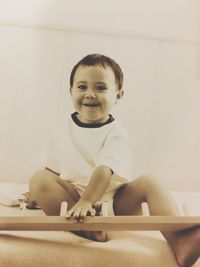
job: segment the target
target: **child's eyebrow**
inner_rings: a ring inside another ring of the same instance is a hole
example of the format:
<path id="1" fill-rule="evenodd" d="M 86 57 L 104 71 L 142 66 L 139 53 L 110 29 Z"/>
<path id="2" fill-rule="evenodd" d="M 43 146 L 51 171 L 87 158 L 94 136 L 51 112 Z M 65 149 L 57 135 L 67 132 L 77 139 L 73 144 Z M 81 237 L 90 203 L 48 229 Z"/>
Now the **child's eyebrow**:
<path id="1" fill-rule="evenodd" d="M 88 82 L 84 81 L 78 81 L 77 84 L 81 83 L 85 83 L 86 84 Z"/>
<path id="2" fill-rule="evenodd" d="M 100 85 L 98 84 L 103 85 L 101 84 L 106 85 L 106 83 L 101 81 L 97 82 L 94 83 L 98 85 Z M 79 81 L 75 84 L 84 84 L 82 83 L 87 84 L 87 82 L 85 81 Z"/>
<path id="3" fill-rule="evenodd" d="M 96 82 L 96 84 L 101 84 L 106 85 L 106 83 L 104 82 Z"/>

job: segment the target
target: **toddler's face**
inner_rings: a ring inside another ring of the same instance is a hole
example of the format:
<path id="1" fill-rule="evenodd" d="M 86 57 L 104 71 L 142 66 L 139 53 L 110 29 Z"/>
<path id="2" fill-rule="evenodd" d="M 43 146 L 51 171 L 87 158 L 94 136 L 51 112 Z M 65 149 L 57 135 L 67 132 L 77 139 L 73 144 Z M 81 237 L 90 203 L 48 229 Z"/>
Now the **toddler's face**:
<path id="1" fill-rule="evenodd" d="M 81 122 L 93 124 L 98 123 L 103 123 L 108 120 L 110 111 L 117 101 L 119 92 L 115 79 L 114 71 L 108 66 L 105 67 L 101 66 L 79 66 L 75 74 L 74 79 L 73 87 L 71 89 L 71 95 L 73 103 L 75 109 L 78 113 L 78 117 Z"/>

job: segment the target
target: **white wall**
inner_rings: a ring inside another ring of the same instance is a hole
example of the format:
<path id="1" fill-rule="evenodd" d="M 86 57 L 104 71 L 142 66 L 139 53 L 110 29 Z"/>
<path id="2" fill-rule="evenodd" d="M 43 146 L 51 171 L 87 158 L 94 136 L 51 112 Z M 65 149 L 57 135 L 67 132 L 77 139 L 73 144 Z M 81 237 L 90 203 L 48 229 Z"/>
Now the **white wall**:
<path id="1" fill-rule="evenodd" d="M 42 26 L 60 29 L 60 28 L 83 29 L 94 32 L 98 31 L 110 33 L 145 36 L 171 39 L 200 40 L 199 18 L 200 0 L 116 0 L 65 0 L 0 0 L 0 22 L 7 24 L 16 24 L 36 26 Z"/>
<path id="2" fill-rule="evenodd" d="M 55 30 L 50 22 L 51 16 L 44 16 L 45 23 L 49 22 L 49 28 L 41 28 L 42 20 L 37 24 L 32 18 L 27 25 L 28 16 L 26 12 L 12 21 L 5 11 L 0 28 L 0 117 L 1 122 L 0 133 L 0 181 L 26 182 L 30 177 L 40 166 L 39 157 L 42 147 L 57 121 L 66 111 L 70 112 L 72 108 L 68 91 L 69 75 L 72 66 L 82 57 L 88 53 L 97 52 L 103 53 L 116 59 L 123 68 L 125 76 L 125 95 L 114 113 L 122 119 L 132 138 L 135 155 L 135 175 L 151 171 L 167 182 L 172 190 L 200 190 L 200 126 L 199 122 L 200 110 L 200 44 L 198 40 L 197 16 L 193 16 L 193 34 L 189 33 L 190 23 L 184 24 L 186 31 L 179 30 L 176 40 L 172 37 L 177 31 L 177 24 L 176 30 L 168 28 L 164 31 L 162 41 L 157 28 L 147 27 L 146 35 L 134 34 L 129 31 L 129 36 L 117 34 L 86 33 L 83 26 L 79 32 L 63 28 L 64 24 L 60 23 Z M 195 1 L 191 1 L 191 5 L 188 14 L 196 14 Z M 9 1 L 1 1 L 4 5 L 5 10 Z M 26 23 L 18 19 L 27 16 Z M 39 14 L 43 16 L 44 12 L 35 14 L 40 18 Z M 36 8 L 39 2 L 35 1 L 34 7 Z M 172 11 L 171 6 L 167 8 Z M 174 1 L 175 5 L 179 2 Z"/>

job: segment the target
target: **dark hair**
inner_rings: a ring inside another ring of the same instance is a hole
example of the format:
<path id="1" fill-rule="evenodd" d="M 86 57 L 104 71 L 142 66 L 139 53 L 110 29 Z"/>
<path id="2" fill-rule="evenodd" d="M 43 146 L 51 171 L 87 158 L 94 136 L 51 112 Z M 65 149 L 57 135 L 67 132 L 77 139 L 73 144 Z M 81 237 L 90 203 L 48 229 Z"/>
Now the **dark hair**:
<path id="1" fill-rule="evenodd" d="M 118 86 L 118 90 L 122 89 L 123 81 L 123 73 L 119 65 L 112 59 L 104 55 L 98 54 L 89 54 L 80 60 L 73 68 L 71 72 L 70 79 L 70 84 L 71 88 L 73 86 L 74 78 L 76 72 L 79 66 L 95 66 L 97 65 L 102 66 L 105 68 L 107 66 L 111 67 L 114 73 L 116 82 Z"/>

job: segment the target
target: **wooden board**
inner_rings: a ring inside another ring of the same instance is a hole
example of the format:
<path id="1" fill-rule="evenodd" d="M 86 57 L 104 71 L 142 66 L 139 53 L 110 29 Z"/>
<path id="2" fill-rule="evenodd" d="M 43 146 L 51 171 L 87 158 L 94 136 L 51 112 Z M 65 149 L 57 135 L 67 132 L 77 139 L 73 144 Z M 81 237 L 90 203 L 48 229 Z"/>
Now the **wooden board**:
<path id="1" fill-rule="evenodd" d="M 23 231 L 27 230 L 36 231 L 66 231 L 87 230 L 91 231 L 102 230 L 118 231 L 143 230 L 157 230 L 161 231 L 172 230 L 179 230 L 192 227 L 199 225 L 200 227 L 200 216 L 119 216 L 105 217 L 101 216 L 91 217 L 86 217 L 84 222 L 76 222 L 73 218 L 67 219 L 62 216 L 0 216 L 0 230 L 18 230 Z"/>

